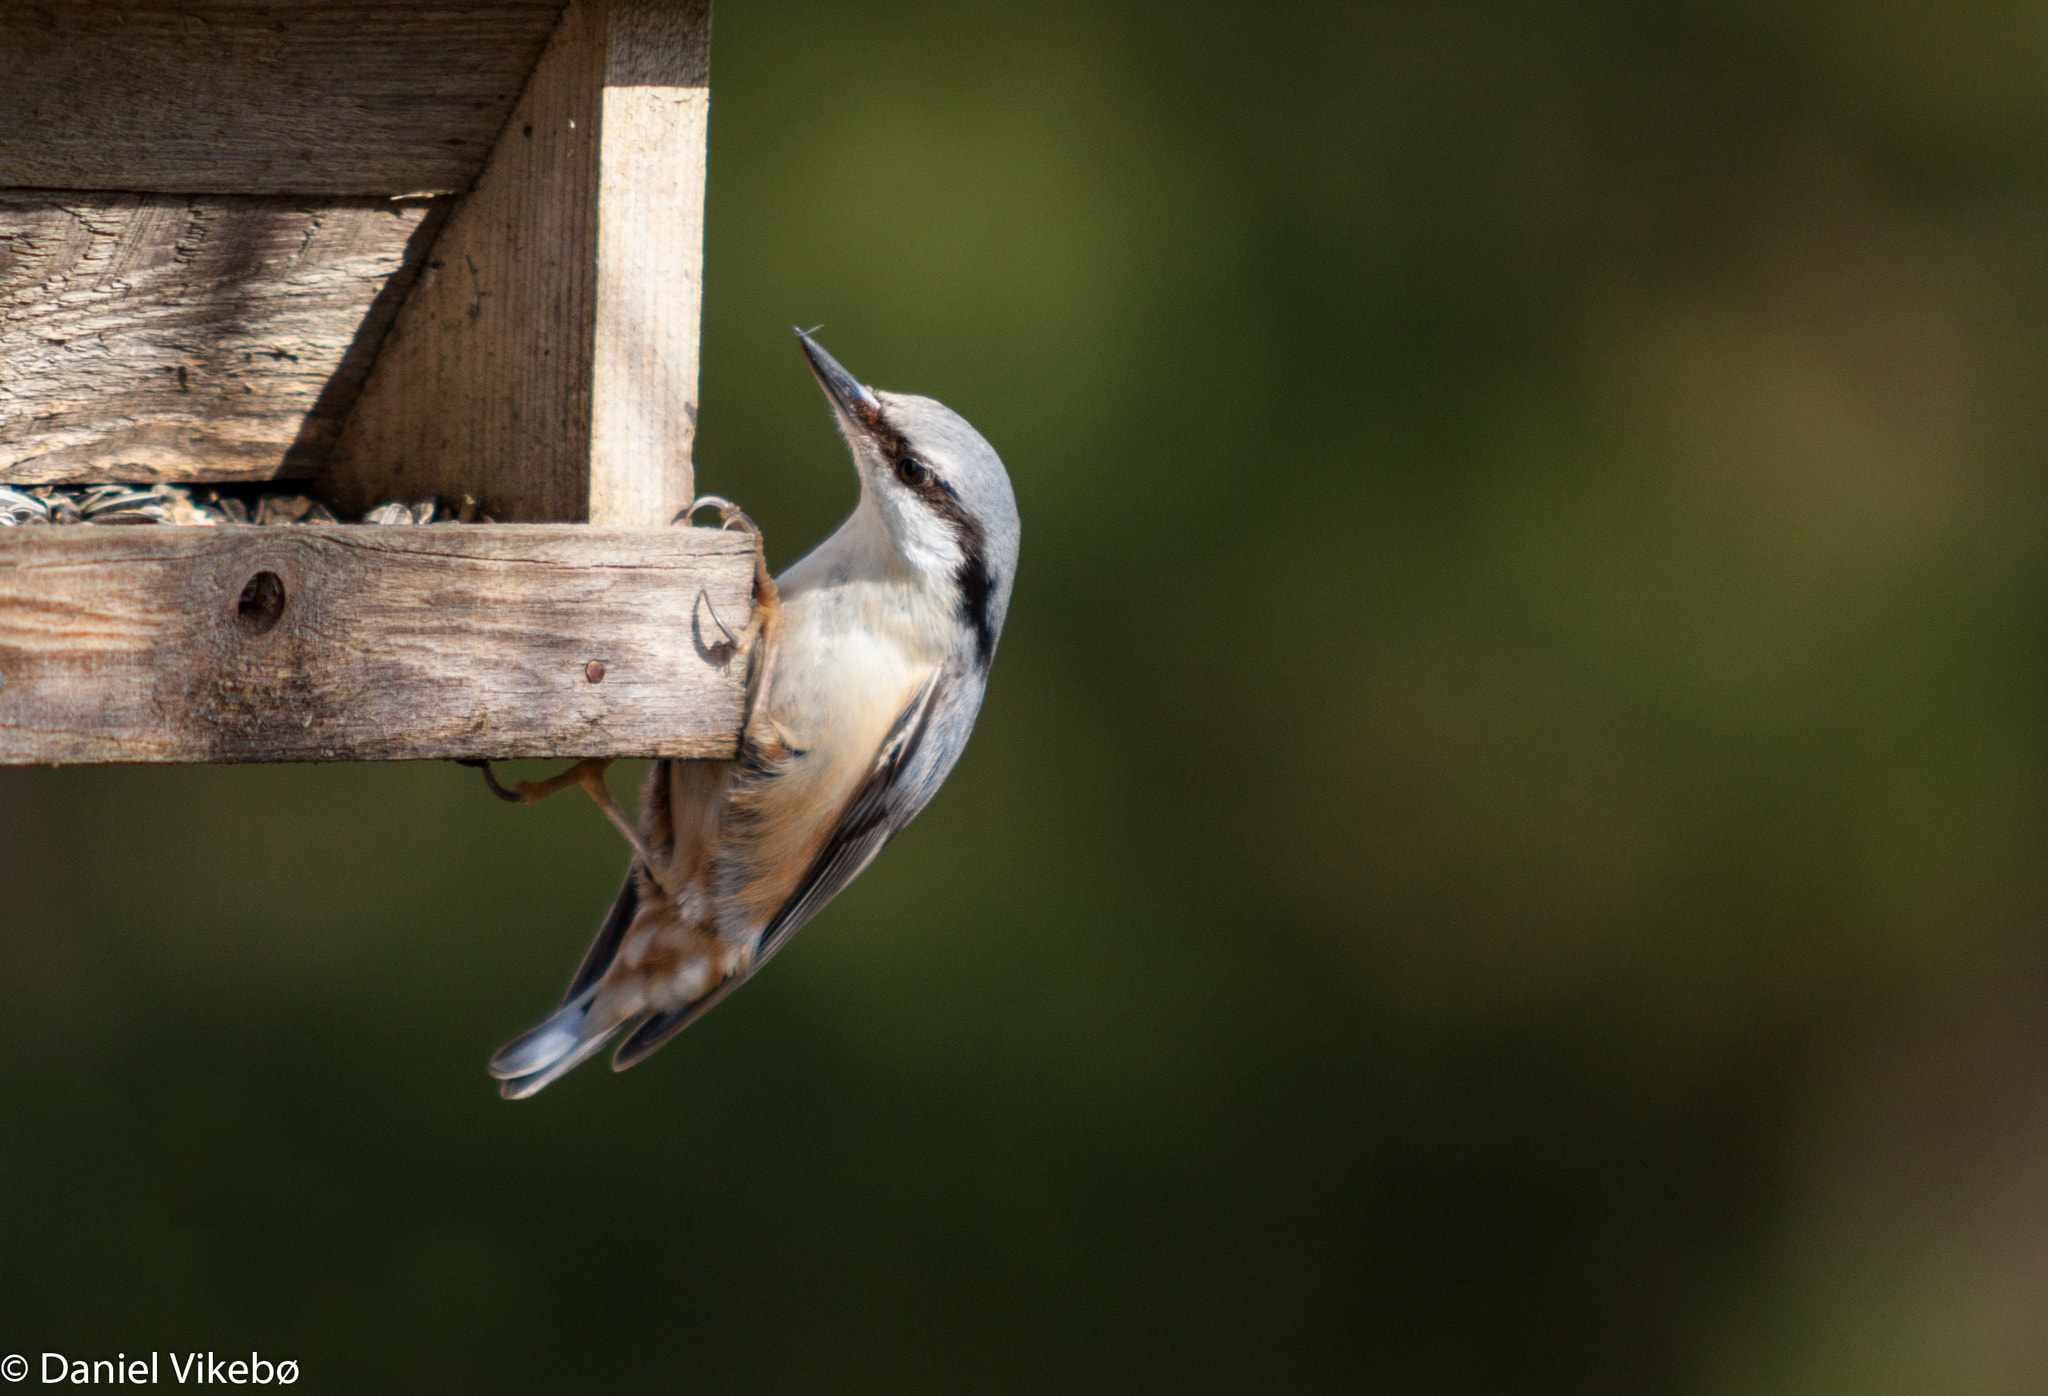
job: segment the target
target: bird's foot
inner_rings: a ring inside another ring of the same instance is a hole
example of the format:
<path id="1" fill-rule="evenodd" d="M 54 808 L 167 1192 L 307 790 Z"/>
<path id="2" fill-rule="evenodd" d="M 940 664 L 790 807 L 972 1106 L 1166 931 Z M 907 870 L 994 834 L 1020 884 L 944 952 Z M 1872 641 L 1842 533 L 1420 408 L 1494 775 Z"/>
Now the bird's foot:
<path id="1" fill-rule="evenodd" d="M 763 538 L 762 529 L 738 506 L 722 496 L 702 495 L 672 520 L 673 525 L 687 523 L 699 512 L 708 507 L 720 512 L 722 529 L 734 529 L 751 534 L 758 540 Z M 779 614 L 781 604 L 777 587 L 767 570 L 764 547 L 757 550 L 755 562 L 756 571 L 754 588 L 756 606 L 771 607 Z"/>
<path id="2" fill-rule="evenodd" d="M 754 610 L 742 644 L 736 637 L 736 648 L 756 655 L 751 678 L 747 720 L 743 728 L 742 751 L 756 761 L 777 760 L 791 749 L 779 725 L 769 719 L 775 664 L 784 609 L 776 583 L 767 568 L 764 546 L 756 548 L 753 594 Z M 761 530 L 741 508 L 721 496 L 702 495 L 673 520 L 684 524 L 706 507 L 719 510 L 722 528 L 735 528 L 761 538 Z M 731 630 L 718 620 L 718 628 L 730 638 Z"/>
<path id="3" fill-rule="evenodd" d="M 487 760 L 461 760 L 458 764 L 481 769 L 492 793 L 511 803 L 530 804 L 572 786 L 581 787 L 613 824 L 633 849 L 644 869 L 658 887 L 663 886 L 654 855 L 640 832 L 618 804 L 605 781 L 605 774 L 612 762 L 606 759 L 586 759 L 545 780 L 517 782 L 509 791 L 497 781 Z"/>

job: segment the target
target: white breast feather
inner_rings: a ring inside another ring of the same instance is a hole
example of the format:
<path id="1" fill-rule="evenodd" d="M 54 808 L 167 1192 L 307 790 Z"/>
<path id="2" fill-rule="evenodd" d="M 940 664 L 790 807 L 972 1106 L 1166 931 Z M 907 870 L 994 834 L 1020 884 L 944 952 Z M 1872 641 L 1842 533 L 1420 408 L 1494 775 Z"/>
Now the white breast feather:
<path id="1" fill-rule="evenodd" d="M 741 837 L 727 843 L 727 866 L 740 875 L 728 881 L 730 905 L 747 931 L 756 931 L 786 903 L 829 838 L 846 803 L 868 776 L 890 726 L 938 669 L 955 628 L 944 605 L 882 545 L 863 511 L 780 580 L 785 611 L 769 714 L 792 751 L 773 766 L 772 778 L 753 785 L 742 797 L 750 818 Z"/>

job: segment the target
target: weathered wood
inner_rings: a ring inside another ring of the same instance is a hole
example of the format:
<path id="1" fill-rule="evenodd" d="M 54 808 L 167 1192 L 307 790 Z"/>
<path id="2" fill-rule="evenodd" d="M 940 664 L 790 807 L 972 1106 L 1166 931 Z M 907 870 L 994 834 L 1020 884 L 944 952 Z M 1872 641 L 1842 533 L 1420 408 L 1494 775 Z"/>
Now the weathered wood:
<path id="1" fill-rule="evenodd" d="M 562 0 L 468 0 L 460 5 L 356 0 L 39 0 L 0 5 L 0 186 L 209 194 L 388 195 L 459 192 L 474 180 L 562 7 Z"/>
<path id="2" fill-rule="evenodd" d="M 629 756 L 728 757 L 737 749 L 746 661 L 732 654 L 718 623 L 739 629 L 748 618 L 755 540 L 721 530 L 511 526 L 195 528 L 74 526 L 0 530 L 0 764 Z"/>
<path id="3" fill-rule="evenodd" d="M 321 488 L 346 513 L 389 498 L 474 495 L 500 520 L 576 521 L 588 513 L 589 373 L 595 203 L 584 193 L 596 180 L 597 9 L 573 3 L 563 16 L 474 190 L 455 207 L 378 354 L 371 376 L 347 419 Z"/>
<path id="4" fill-rule="evenodd" d="M 702 236 L 708 131 L 708 1 L 610 0 L 600 132 L 595 314 L 588 517 L 595 524 L 656 524 L 670 520 L 692 497 L 702 289 Z"/>
<path id="5" fill-rule="evenodd" d="M 227 480 L 313 474 L 335 441 L 341 412 L 358 391 L 379 340 L 438 221 L 430 203 L 377 200 L 324 201 L 0 190 L 0 482 Z"/>
<path id="6" fill-rule="evenodd" d="M 691 450 L 695 431 L 709 11 L 705 0 L 573 0 L 472 192 L 458 203 L 387 337 L 323 477 L 325 492 L 347 510 L 384 498 L 473 495 L 498 519 L 664 524 L 691 497 Z"/>

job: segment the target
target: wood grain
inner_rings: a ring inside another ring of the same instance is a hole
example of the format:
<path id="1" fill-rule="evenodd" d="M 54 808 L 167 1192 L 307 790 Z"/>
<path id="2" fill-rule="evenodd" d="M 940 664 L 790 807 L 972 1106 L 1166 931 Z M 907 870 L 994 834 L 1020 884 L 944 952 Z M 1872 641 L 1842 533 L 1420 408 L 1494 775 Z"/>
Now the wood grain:
<path id="1" fill-rule="evenodd" d="M 215 194 L 380 195 L 460 192 L 474 180 L 562 8 L 562 0 L 472 0 L 462 4 L 345 0 L 5 0 L 0 15 L 0 186 Z"/>
<path id="2" fill-rule="evenodd" d="M 311 474 L 321 465 L 409 278 L 407 259 L 422 256 L 437 215 L 430 203 L 0 191 L 0 482 L 234 480 Z"/>
<path id="3" fill-rule="evenodd" d="M 516 526 L 194 528 L 71 526 L 0 531 L 0 764 L 634 756 L 731 757 L 742 717 L 745 658 L 732 655 L 710 611 L 737 630 L 748 617 L 755 543 L 750 536 L 715 530 Z"/>
<path id="4" fill-rule="evenodd" d="M 474 190 L 458 203 L 386 340 L 323 477 L 323 490 L 346 511 L 384 498 L 475 495 L 497 519 L 663 525 L 691 496 L 698 367 L 708 10 L 703 0 L 575 0 L 565 12 Z"/>
<path id="5" fill-rule="evenodd" d="M 388 498 L 473 495 L 500 520 L 577 521 L 587 517 L 590 337 L 594 288 L 595 188 L 602 11 L 591 4 L 572 4 L 563 16 L 474 190 L 456 205 L 377 356 L 371 375 L 345 425 L 321 488 L 346 514 Z"/>
<path id="6" fill-rule="evenodd" d="M 605 88 L 602 95 L 588 519 L 599 524 L 665 524 L 692 498 L 702 287 L 702 238 L 708 131 L 708 5 L 644 0 L 610 0 Z"/>

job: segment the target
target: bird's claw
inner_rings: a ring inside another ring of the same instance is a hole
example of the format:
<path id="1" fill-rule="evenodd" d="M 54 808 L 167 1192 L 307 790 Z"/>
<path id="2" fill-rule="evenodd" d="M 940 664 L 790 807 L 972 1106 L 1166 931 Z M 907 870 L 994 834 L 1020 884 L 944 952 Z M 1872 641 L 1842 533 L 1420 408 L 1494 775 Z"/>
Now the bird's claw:
<path id="1" fill-rule="evenodd" d="M 729 500 L 721 496 L 707 494 L 697 498 L 672 520 L 672 525 L 689 523 L 697 513 L 706 508 L 716 508 L 721 517 L 721 528 L 735 528 L 762 537 L 762 531 L 743 510 Z"/>
<path id="2" fill-rule="evenodd" d="M 777 724 L 767 717 L 771 701 L 776 651 L 782 616 L 782 604 L 778 589 L 766 565 L 764 548 L 757 550 L 755 561 L 754 612 L 743 636 L 736 636 L 712 610 L 712 620 L 737 649 L 756 653 L 742 746 L 748 756 L 758 761 L 773 760 L 785 755 L 791 747 Z M 712 508 L 720 512 L 722 528 L 741 530 L 763 539 L 762 530 L 742 509 L 720 495 L 700 495 L 671 522 L 688 523 L 701 509 Z"/>
<path id="3" fill-rule="evenodd" d="M 481 770 L 488 788 L 495 796 L 507 802 L 518 804 L 531 802 L 517 791 L 507 789 L 496 779 L 489 760 L 457 758 L 455 764 Z"/>

